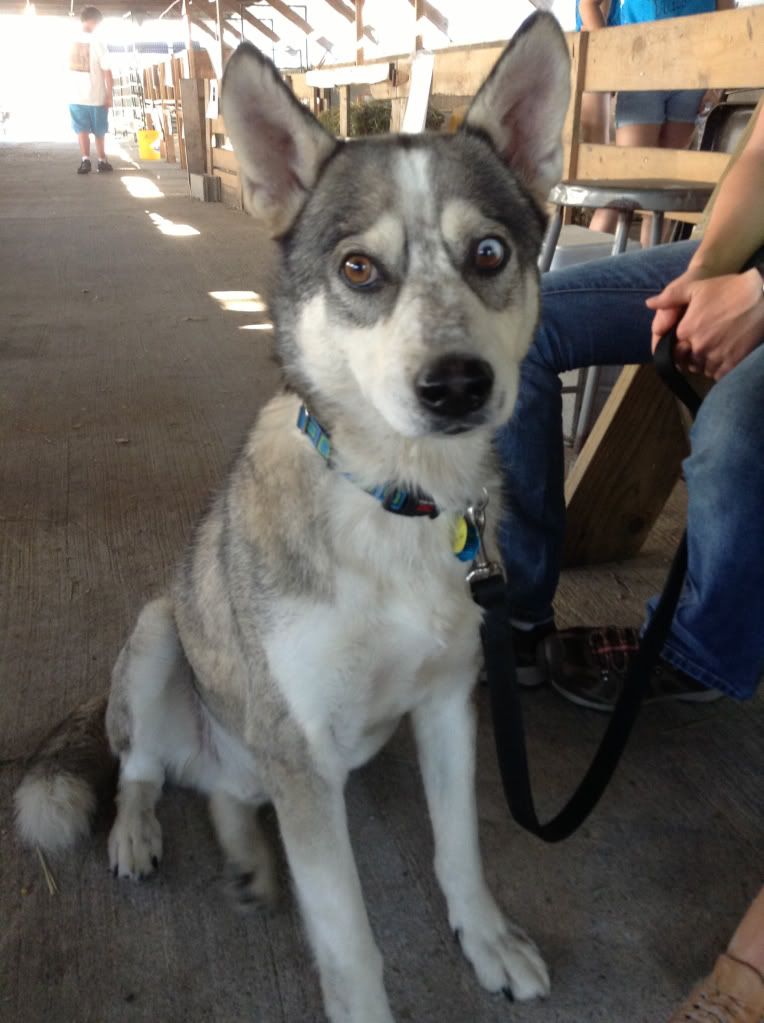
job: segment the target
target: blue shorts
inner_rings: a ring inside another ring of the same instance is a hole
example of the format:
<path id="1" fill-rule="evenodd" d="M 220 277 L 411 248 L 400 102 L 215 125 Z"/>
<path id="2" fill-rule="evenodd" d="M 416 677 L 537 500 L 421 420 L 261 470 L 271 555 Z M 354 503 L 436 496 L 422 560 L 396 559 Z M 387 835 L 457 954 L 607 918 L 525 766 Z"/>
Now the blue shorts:
<path id="1" fill-rule="evenodd" d="M 87 132 L 99 137 L 105 136 L 108 131 L 108 107 L 100 106 L 76 104 L 71 104 L 69 108 L 72 128 L 76 133 Z"/>
<path id="2" fill-rule="evenodd" d="M 680 90 L 678 91 L 642 91 L 618 92 L 616 101 L 615 118 L 616 127 L 639 124 L 660 125 L 668 122 L 693 124 L 698 115 L 701 101 L 704 94 L 704 90 Z"/>

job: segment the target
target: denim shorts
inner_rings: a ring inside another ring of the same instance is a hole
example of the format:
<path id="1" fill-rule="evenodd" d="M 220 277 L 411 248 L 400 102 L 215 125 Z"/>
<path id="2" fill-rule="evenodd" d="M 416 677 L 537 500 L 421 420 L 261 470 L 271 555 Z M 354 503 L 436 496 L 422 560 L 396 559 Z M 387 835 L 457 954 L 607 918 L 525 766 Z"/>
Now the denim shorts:
<path id="1" fill-rule="evenodd" d="M 704 90 L 679 90 L 677 91 L 641 91 L 619 92 L 617 96 L 615 114 L 616 127 L 639 124 L 660 125 L 668 122 L 681 123 L 693 123 L 698 115 L 700 104 L 704 94 Z"/>
<path id="2" fill-rule="evenodd" d="M 69 108 L 72 128 L 76 133 L 87 132 L 97 137 L 105 136 L 108 131 L 108 107 L 78 104 L 71 104 Z"/>

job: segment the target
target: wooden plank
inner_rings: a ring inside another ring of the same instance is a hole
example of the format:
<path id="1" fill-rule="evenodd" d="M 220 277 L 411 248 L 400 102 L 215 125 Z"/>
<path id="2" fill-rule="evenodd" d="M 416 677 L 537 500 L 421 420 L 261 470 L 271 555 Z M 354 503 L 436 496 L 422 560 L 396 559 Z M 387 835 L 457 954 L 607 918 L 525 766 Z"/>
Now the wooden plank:
<path id="1" fill-rule="evenodd" d="M 578 166 L 582 126 L 581 111 L 583 96 L 583 85 L 586 72 L 589 32 L 582 32 L 572 37 L 568 37 L 571 61 L 571 97 L 563 128 L 563 144 L 564 152 L 563 177 L 569 180 L 577 179 L 580 173 Z"/>
<path id="2" fill-rule="evenodd" d="M 293 75 L 293 80 L 302 78 L 307 86 L 322 88 L 333 88 L 348 85 L 370 85 L 389 81 L 391 74 L 391 65 L 388 61 L 371 64 L 344 66 L 339 68 L 334 66 L 307 71 L 304 75 Z"/>
<path id="3" fill-rule="evenodd" d="M 688 442 L 676 401 L 660 380 L 652 366 L 629 366 L 622 371 L 566 483 L 567 519 L 563 563 L 566 567 L 599 563 L 631 557 L 638 552 L 665 504 L 679 476 L 681 462 L 688 452 Z"/>
<path id="4" fill-rule="evenodd" d="M 613 145 L 581 144 L 578 150 L 576 177 L 583 180 L 599 180 L 603 179 L 626 180 L 635 178 L 646 179 L 667 179 L 709 183 L 717 181 L 729 163 L 729 154 L 721 153 L 641 147 L 621 147 Z"/>
<path id="5" fill-rule="evenodd" d="M 238 175 L 239 165 L 236 156 L 232 150 L 220 148 L 212 148 L 212 165 L 214 170 L 223 170 Z"/>
<path id="6" fill-rule="evenodd" d="M 646 88 L 660 90 L 758 87 L 764 84 L 764 7 L 758 6 L 605 29 L 591 33 L 585 87 L 589 91 L 642 90 Z"/>

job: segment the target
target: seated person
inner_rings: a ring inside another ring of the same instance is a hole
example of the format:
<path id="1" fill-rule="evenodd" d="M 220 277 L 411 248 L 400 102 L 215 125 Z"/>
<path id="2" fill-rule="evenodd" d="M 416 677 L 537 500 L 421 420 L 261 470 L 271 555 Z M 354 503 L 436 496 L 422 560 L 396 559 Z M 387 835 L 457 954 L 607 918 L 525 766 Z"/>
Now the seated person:
<path id="1" fill-rule="evenodd" d="M 523 367 L 515 414 L 497 438 L 507 482 L 508 510 L 499 535 L 506 566 L 519 676 L 527 685 L 547 679 L 570 700 L 606 712 L 618 697 L 631 651 L 637 647 L 637 630 L 590 629 L 556 633 L 552 605 L 559 576 L 565 517 L 560 372 L 593 365 L 648 363 L 656 340 L 679 321 L 676 357 L 679 367 L 716 380 L 691 431 L 691 453 L 683 464 L 688 496 L 688 575 L 668 639 L 651 681 L 651 698 L 709 699 L 721 693 L 741 699 L 752 697 L 764 669 L 764 527 L 764 283 L 760 268 L 739 271 L 764 243 L 764 112 L 760 112 L 746 142 L 719 189 L 702 241 L 672 244 L 543 275 L 542 321 Z"/>

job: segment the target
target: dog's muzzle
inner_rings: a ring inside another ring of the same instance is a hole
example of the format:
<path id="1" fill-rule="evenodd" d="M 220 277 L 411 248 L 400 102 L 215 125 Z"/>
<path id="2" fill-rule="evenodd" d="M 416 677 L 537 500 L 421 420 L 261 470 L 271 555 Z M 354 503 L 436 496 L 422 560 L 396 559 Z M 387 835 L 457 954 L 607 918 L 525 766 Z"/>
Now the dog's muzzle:
<path id="1" fill-rule="evenodd" d="M 451 432 L 460 426 L 465 429 L 482 421 L 483 417 L 478 415 L 487 402 L 493 389 L 494 373 L 490 364 L 484 360 L 466 356 L 448 355 L 430 363 L 419 372 L 415 380 L 415 390 L 420 406 L 431 415 L 442 421 L 444 431 Z"/>

